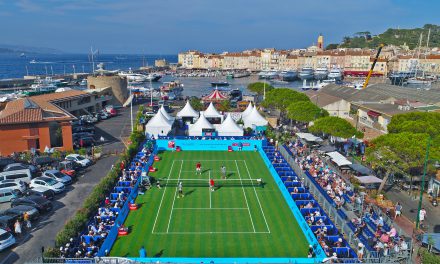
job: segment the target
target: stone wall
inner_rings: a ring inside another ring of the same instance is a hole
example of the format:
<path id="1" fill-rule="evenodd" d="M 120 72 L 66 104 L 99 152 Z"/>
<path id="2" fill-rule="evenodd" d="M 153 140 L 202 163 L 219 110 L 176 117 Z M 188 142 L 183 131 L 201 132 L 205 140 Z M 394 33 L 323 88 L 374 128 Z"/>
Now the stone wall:
<path id="1" fill-rule="evenodd" d="M 91 90 L 96 89 L 100 89 L 108 87 L 111 87 L 113 95 L 113 98 L 110 103 L 117 105 L 123 105 L 129 96 L 129 92 L 127 86 L 127 79 L 117 76 L 88 76 L 87 80 L 88 82 L 88 88 Z"/>

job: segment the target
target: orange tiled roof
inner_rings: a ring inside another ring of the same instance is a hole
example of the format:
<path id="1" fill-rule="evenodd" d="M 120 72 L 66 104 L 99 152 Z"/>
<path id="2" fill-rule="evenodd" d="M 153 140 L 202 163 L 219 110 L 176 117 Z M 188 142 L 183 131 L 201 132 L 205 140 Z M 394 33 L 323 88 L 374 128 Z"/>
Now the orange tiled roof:
<path id="1" fill-rule="evenodd" d="M 4 110 L 0 112 L 0 124 L 8 124 L 31 123 L 55 120 L 71 120 L 75 118 L 74 116 L 51 102 L 58 100 L 65 99 L 87 94 L 85 92 L 74 90 L 70 90 L 64 92 L 48 94 L 24 98 L 9 102 L 6 106 Z"/>

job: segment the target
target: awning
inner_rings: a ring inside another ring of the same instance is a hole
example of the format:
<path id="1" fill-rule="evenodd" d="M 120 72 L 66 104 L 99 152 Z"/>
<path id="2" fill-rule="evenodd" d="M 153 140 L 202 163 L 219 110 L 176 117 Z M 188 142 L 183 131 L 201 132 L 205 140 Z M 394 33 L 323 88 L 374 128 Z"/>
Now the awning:
<path id="1" fill-rule="evenodd" d="M 371 170 L 368 168 L 360 164 L 352 164 L 348 165 L 351 169 L 358 172 L 362 175 L 369 175 L 371 174 Z"/>
<path id="2" fill-rule="evenodd" d="M 317 137 L 310 133 L 296 133 L 296 135 L 300 138 L 310 142 L 322 142 L 323 140 L 319 137 Z"/>
<path id="3" fill-rule="evenodd" d="M 317 150 L 325 153 L 329 152 L 333 152 L 337 149 L 335 147 L 328 145 L 326 146 L 322 146 L 317 149 Z"/>
<path id="4" fill-rule="evenodd" d="M 368 176 L 354 177 L 362 184 L 369 184 L 382 183 L 383 180 L 376 177 L 377 176 L 370 176 L 372 175 Z"/>
<path id="5" fill-rule="evenodd" d="M 344 166 L 352 164 L 349 160 L 346 159 L 343 155 L 338 152 L 334 151 L 336 152 L 330 152 L 325 154 L 327 155 L 331 158 L 333 162 L 337 164 L 337 166 Z"/>
<path id="6" fill-rule="evenodd" d="M 370 109 L 367 113 L 368 116 L 375 117 L 379 117 L 381 114 L 371 110 Z"/>

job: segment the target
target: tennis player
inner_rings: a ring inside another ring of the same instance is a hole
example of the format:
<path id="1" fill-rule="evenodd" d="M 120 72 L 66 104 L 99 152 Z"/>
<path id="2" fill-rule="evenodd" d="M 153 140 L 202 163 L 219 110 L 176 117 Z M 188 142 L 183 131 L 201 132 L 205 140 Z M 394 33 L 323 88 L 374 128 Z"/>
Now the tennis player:
<path id="1" fill-rule="evenodd" d="M 182 182 L 180 181 L 178 185 L 178 198 L 183 197 L 184 197 L 183 190 Z"/>
<path id="2" fill-rule="evenodd" d="M 226 168 L 223 164 L 220 169 L 221 169 L 222 179 L 226 179 Z"/>
<path id="3" fill-rule="evenodd" d="M 196 167 L 196 175 L 199 174 L 201 175 L 201 163 L 199 162 L 197 162 Z"/>
<path id="4" fill-rule="evenodd" d="M 209 181 L 210 190 L 213 191 L 214 191 L 214 188 L 215 184 L 213 179 L 211 178 Z"/>

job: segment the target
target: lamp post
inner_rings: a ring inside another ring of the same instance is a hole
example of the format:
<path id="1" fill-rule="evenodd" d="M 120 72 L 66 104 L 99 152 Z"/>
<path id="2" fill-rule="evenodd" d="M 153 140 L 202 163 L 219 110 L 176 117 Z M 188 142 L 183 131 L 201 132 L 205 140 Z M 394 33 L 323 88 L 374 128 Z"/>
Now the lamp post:
<path id="1" fill-rule="evenodd" d="M 425 158 L 424 163 L 424 167 L 422 179 L 422 184 L 421 188 L 419 201 L 416 219 L 416 229 L 419 229 L 420 219 L 420 213 L 422 205 L 423 195 L 425 183 L 425 178 L 427 170 L 428 161 L 429 157 L 429 152 L 431 140 L 431 137 L 429 137 L 428 140 Z"/>

